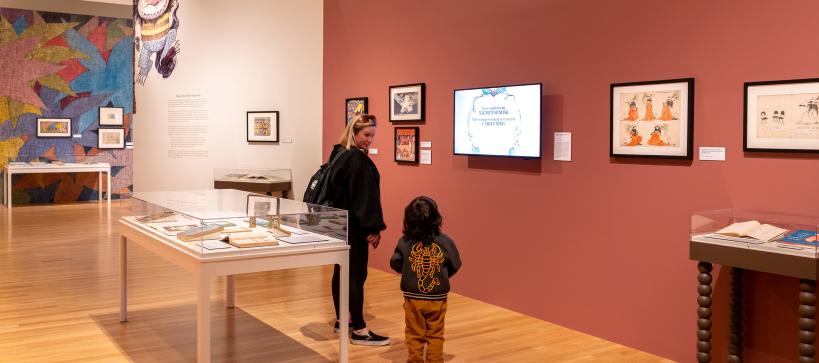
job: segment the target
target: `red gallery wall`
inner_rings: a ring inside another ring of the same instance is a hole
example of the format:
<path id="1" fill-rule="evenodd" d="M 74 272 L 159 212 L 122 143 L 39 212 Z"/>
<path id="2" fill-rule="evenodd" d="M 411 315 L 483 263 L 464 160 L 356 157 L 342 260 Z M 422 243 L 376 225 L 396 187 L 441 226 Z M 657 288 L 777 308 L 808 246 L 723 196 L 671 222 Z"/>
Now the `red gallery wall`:
<path id="1" fill-rule="evenodd" d="M 696 360 L 696 263 L 688 260 L 689 217 L 692 211 L 732 207 L 819 216 L 819 154 L 742 153 L 743 82 L 819 77 L 819 3 L 814 0 L 634 1 L 566 0 L 442 1 L 324 0 L 324 131 L 325 157 L 344 126 L 343 102 L 348 97 L 369 96 L 369 110 L 381 120 L 375 144 L 380 153 L 372 156 L 382 174 L 382 199 L 388 226 L 382 247 L 372 252 L 370 266 L 386 270 L 395 240 L 400 236 L 402 209 L 413 196 L 426 194 L 438 200 L 445 218 L 444 230 L 455 238 L 463 254 L 464 268 L 453 284 L 458 293 L 678 361 Z M 609 158 L 609 84 L 687 77 L 696 78 L 694 146 L 725 146 L 728 152 L 726 162 Z M 543 159 L 529 161 L 452 155 L 453 88 L 543 82 Z M 745 346 L 747 362 L 781 362 L 797 360 L 798 280 L 759 273 L 746 274 Z M 388 85 L 426 82 L 426 121 L 418 124 L 422 141 L 432 141 L 432 165 L 408 166 L 393 162 L 393 126 L 388 121 Z M 727 350 L 729 275 L 715 266 L 714 360 L 723 361 Z M 553 132 L 573 132 L 573 162 L 553 162 Z"/>

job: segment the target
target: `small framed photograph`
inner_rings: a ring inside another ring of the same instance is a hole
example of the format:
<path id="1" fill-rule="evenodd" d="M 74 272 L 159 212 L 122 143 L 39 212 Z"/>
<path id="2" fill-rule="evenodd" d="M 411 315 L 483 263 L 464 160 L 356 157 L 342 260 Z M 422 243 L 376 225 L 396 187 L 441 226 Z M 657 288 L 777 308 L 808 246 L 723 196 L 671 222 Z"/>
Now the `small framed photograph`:
<path id="1" fill-rule="evenodd" d="M 121 107 L 99 107 L 99 126 L 123 126 L 123 115 L 124 109 Z"/>
<path id="2" fill-rule="evenodd" d="M 275 197 L 262 195 L 252 194 L 247 194 L 247 215 L 252 216 L 263 217 L 276 212 L 274 208 Z"/>
<path id="3" fill-rule="evenodd" d="M 389 86 L 389 99 L 390 104 L 389 108 L 390 114 L 389 120 L 392 122 L 399 121 L 423 121 L 425 116 L 425 83 L 413 84 L 393 86 Z"/>
<path id="4" fill-rule="evenodd" d="M 693 159 L 694 78 L 611 84 L 610 155 L 614 157 L 652 157 L 656 158 Z"/>
<path id="5" fill-rule="evenodd" d="M 72 138 L 72 123 L 70 118 L 37 118 L 37 138 Z"/>
<path id="6" fill-rule="evenodd" d="M 819 152 L 819 79 L 800 79 L 759 82 L 749 82 L 744 84 L 744 104 L 743 151 L 796 152 Z"/>
<path id="7" fill-rule="evenodd" d="M 125 144 L 124 140 L 125 138 L 125 130 L 122 128 L 99 128 L 98 143 L 98 149 L 125 149 Z"/>
<path id="8" fill-rule="evenodd" d="M 394 132 L 395 136 L 395 162 L 415 163 L 419 162 L 418 154 L 419 146 L 419 127 L 396 127 Z"/>
<path id="9" fill-rule="evenodd" d="M 247 111 L 247 142 L 279 142 L 279 111 Z"/>
<path id="10" fill-rule="evenodd" d="M 358 97 L 356 98 L 347 98 L 345 101 L 346 116 L 346 120 L 345 125 L 349 123 L 356 115 L 368 113 L 368 97 Z"/>

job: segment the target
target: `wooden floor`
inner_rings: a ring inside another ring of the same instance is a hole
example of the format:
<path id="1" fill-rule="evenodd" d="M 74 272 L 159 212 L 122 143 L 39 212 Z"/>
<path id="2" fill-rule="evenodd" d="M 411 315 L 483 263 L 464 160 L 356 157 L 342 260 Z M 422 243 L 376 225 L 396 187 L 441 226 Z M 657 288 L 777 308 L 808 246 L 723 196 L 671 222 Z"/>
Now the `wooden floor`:
<path id="1" fill-rule="evenodd" d="M 118 247 L 117 218 L 128 213 L 129 203 L 114 201 L 110 208 L 93 203 L 13 207 L 12 211 L 0 206 L 0 362 L 194 362 L 196 353 L 196 295 L 192 276 L 136 245 L 129 249 L 129 323 L 119 323 Z M 329 290 L 330 267 L 320 267 L 241 275 L 237 277 L 236 309 L 224 308 L 224 282 L 223 278 L 212 280 L 212 349 L 214 362 L 321 362 L 338 360 L 338 344 L 331 325 L 334 316 Z M 450 362 L 662 362 L 661 358 L 452 293 L 449 302 L 444 359 Z M 351 362 L 403 362 L 406 358 L 403 331 L 402 295 L 398 289 L 398 276 L 371 269 L 367 283 L 365 312 L 369 326 L 378 333 L 391 336 L 393 343 L 386 347 L 350 346 Z"/>

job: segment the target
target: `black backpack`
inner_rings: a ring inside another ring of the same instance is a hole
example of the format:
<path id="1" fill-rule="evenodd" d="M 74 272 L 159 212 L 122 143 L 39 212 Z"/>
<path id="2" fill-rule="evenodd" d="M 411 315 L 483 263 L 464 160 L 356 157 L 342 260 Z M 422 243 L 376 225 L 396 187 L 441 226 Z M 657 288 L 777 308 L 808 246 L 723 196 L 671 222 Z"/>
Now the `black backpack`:
<path id="1" fill-rule="evenodd" d="M 349 150 L 344 150 L 337 153 L 334 158 L 327 163 L 323 164 L 314 174 L 310 179 L 306 190 L 304 194 L 303 201 L 307 203 L 323 205 L 329 205 L 328 195 L 330 187 L 329 182 L 332 167 L 341 156 Z"/>

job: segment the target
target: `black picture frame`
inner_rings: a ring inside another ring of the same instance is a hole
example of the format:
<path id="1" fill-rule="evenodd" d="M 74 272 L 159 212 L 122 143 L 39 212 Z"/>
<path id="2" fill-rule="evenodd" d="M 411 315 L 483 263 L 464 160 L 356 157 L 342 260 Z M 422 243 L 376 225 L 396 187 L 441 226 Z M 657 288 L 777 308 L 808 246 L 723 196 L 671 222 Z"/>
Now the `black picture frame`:
<path id="1" fill-rule="evenodd" d="M 39 138 L 69 138 L 73 137 L 72 129 L 73 124 L 71 118 L 47 118 L 37 118 L 36 123 L 36 136 Z M 54 125 L 59 129 L 54 132 L 48 132 L 49 125 Z"/>
<path id="2" fill-rule="evenodd" d="M 819 153 L 819 137 L 810 138 L 810 133 L 819 134 L 819 78 L 809 78 L 805 79 L 778 80 L 754 82 L 745 82 L 743 86 L 743 152 L 760 152 Z"/>
<path id="3" fill-rule="evenodd" d="M 247 111 L 246 124 L 246 130 L 247 142 L 256 142 L 279 143 L 279 127 L 280 115 L 279 111 Z M 266 123 L 266 127 L 262 125 Z"/>
<path id="4" fill-rule="evenodd" d="M 98 108 L 99 114 L 98 121 L 100 126 L 124 126 L 124 107 L 112 107 L 102 106 Z"/>
<path id="5" fill-rule="evenodd" d="M 399 163 L 410 163 L 417 164 L 419 163 L 420 143 L 420 127 L 395 127 L 394 132 L 394 160 Z M 403 136 L 412 136 L 414 140 L 412 140 L 408 143 L 402 143 L 399 137 Z M 411 146 L 409 150 L 400 150 L 404 146 Z M 405 155 L 410 155 L 413 157 L 403 156 Z"/>
<path id="6" fill-rule="evenodd" d="M 626 157 L 693 160 L 695 78 L 674 79 L 610 84 L 610 157 Z M 653 97 L 659 95 L 666 98 L 656 112 L 653 107 Z M 643 102 L 644 109 L 636 108 L 637 97 L 642 97 L 638 102 Z M 644 144 L 640 130 L 651 137 Z M 677 137 L 669 136 L 673 132 Z M 662 139 L 664 131 L 666 139 Z M 655 112 L 661 115 L 655 117 Z M 675 108 L 674 103 L 679 103 Z"/>
<path id="7" fill-rule="evenodd" d="M 425 120 L 425 108 L 426 102 L 425 87 L 425 83 L 417 83 L 413 84 L 409 84 L 389 86 L 388 98 L 389 106 L 388 104 L 389 122 L 417 122 Z M 408 107 L 408 112 L 403 111 Z M 403 105 L 400 103 L 407 102 Z M 401 109 L 396 112 L 397 108 Z"/>
<path id="8" fill-rule="evenodd" d="M 99 128 L 98 131 L 98 143 L 97 148 L 101 150 L 110 149 L 125 149 L 125 128 Z M 105 140 L 107 142 L 103 142 L 104 140 L 103 133 L 116 133 L 119 138 L 120 142 L 114 144 Z"/>
<path id="9" fill-rule="evenodd" d="M 354 97 L 345 99 L 345 116 L 346 114 L 345 123 L 345 127 L 352 119 L 352 118 L 359 114 L 368 114 L 368 97 Z M 359 112 L 356 112 L 359 105 L 363 105 L 363 109 Z"/>

